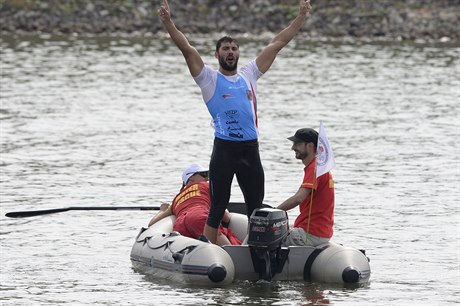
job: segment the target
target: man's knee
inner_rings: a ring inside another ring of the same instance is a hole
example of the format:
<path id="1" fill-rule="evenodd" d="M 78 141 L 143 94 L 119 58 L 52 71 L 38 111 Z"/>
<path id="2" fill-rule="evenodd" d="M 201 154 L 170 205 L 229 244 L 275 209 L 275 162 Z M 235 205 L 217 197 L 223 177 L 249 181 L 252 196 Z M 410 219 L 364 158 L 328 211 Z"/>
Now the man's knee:
<path id="1" fill-rule="evenodd" d="M 289 232 L 289 234 L 286 238 L 284 245 L 289 246 L 312 246 L 314 247 L 323 244 L 327 243 L 329 240 L 329 238 L 324 238 L 315 236 L 307 233 L 301 228 L 291 228 Z"/>

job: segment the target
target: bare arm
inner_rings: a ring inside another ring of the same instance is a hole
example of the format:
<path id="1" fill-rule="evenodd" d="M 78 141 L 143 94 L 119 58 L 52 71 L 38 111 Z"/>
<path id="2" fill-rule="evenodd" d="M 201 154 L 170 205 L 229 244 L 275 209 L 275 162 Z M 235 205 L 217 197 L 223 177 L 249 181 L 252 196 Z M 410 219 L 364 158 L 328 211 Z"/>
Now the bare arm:
<path id="1" fill-rule="evenodd" d="M 171 18 L 170 9 L 169 5 L 167 0 L 163 0 L 163 4 L 159 7 L 158 13 L 163 24 L 170 36 L 173 41 L 182 53 L 185 59 L 190 72 L 193 77 L 196 77 L 201 71 L 203 69 L 204 63 L 200 55 L 196 49 L 192 46 L 190 44 L 188 40 L 182 32 L 178 30 Z"/>
<path id="2" fill-rule="evenodd" d="M 299 0 L 299 15 L 293 20 L 289 26 L 284 29 L 274 37 L 270 43 L 263 49 L 256 59 L 256 63 L 260 71 L 264 73 L 270 68 L 280 50 L 286 46 L 295 36 L 302 26 L 308 15 L 311 10 L 311 6 L 309 0 Z"/>
<path id="3" fill-rule="evenodd" d="M 276 208 L 281 209 L 287 211 L 297 206 L 303 202 L 310 194 L 311 193 L 311 189 L 303 188 L 299 188 L 297 192 L 292 196 L 286 200 Z"/>
<path id="4" fill-rule="evenodd" d="M 173 214 L 169 205 L 166 208 L 165 204 L 162 204 L 160 209 L 161 209 L 150 221 L 148 224 L 148 228 L 149 227 L 155 223 Z"/>

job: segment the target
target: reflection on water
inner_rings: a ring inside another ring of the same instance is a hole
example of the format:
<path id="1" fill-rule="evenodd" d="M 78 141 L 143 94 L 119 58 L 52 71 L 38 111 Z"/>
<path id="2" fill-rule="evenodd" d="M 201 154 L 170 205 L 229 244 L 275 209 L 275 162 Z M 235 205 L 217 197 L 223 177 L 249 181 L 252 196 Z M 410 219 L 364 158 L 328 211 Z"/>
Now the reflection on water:
<path id="1" fill-rule="evenodd" d="M 70 37 L 3 37 L 1 41 L 0 139 L 1 205 L 0 211 L 2 266 L 0 302 L 6 305 L 52 305 L 65 303 L 143 305 L 160 304 L 271 305 L 384 305 L 409 303 L 447 305 L 458 301 L 459 253 L 459 120 L 460 82 L 459 46 L 306 41 L 300 38 L 283 50 L 271 69 L 259 82 L 259 114 L 261 154 L 266 174 L 266 203 L 276 205 L 296 191 L 302 179 L 302 165 L 295 159 L 287 137 L 300 127 L 319 127 L 319 121 L 324 120 L 336 159 L 336 219 L 334 241 L 366 250 L 371 260 L 371 283 L 361 288 L 348 288 L 298 282 L 251 283 L 239 282 L 227 288 L 191 288 L 147 278 L 131 269 L 129 254 L 133 239 L 139 228 L 148 222 L 151 212 L 70 212 L 28 219 L 6 219 L 3 213 L 13 210 L 43 209 L 67 206 L 138 205 L 157 205 L 172 198 L 180 186 L 180 171 L 193 160 L 206 164 L 211 152 L 213 130 L 198 88 L 190 77 L 182 57 L 169 40 L 158 37 L 132 38 Z M 241 65 L 257 54 L 269 38 L 243 38 Z M 215 65 L 213 40 L 197 36 L 192 39 L 209 64 Z M 231 200 L 240 201 L 242 197 L 235 181 Z M 297 210 L 289 213 L 291 223 L 296 218 Z"/>

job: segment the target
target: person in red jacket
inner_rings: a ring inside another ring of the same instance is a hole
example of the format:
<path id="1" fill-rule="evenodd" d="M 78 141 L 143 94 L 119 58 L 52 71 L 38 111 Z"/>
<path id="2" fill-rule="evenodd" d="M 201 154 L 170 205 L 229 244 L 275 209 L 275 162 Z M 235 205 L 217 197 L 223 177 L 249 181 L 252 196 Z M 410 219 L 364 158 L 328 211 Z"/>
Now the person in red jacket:
<path id="1" fill-rule="evenodd" d="M 171 205 L 165 204 L 162 205 L 159 213 L 150 220 L 149 225 L 150 226 L 162 219 L 173 214 L 177 217 L 173 227 L 173 231 L 177 231 L 182 235 L 196 239 L 200 239 L 210 210 L 210 195 L 208 177 L 208 170 L 197 164 L 192 164 L 183 172 L 182 177 L 183 184 L 180 191 L 173 200 Z M 231 230 L 220 225 L 217 240 L 218 245 L 238 245 L 242 243 Z M 229 223 L 230 219 L 230 215 L 227 210 L 224 215 L 223 222 Z"/>
<path id="2" fill-rule="evenodd" d="M 295 135 L 287 138 L 293 142 L 291 149 L 295 152 L 296 159 L 300 159 L 305 166 L 304 171 L 304 177 L 301 185 L 296 193 L 281 204 L 277 208 L 287 211 L 295 207 L 299 206 L 300 212 L 285 242 L 285 245 L 310 246 L 315 246 L 326 243 L 329 241 L 333 234 L 334 212 L 334 184 L 332 176 L 330 172 L 316 178 L 316 152 L 318 140 L 318 133 L 314 130 L 310 128 L 305 128 L 297 130 Z"/>

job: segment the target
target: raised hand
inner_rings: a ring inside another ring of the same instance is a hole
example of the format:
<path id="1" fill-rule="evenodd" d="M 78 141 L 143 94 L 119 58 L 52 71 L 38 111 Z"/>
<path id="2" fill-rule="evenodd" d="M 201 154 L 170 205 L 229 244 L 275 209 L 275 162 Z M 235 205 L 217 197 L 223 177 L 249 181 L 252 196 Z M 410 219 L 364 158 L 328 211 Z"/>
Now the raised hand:
<path id="1" fill-rule="evenodd" d="M 163 22 L 170 19 L 171 17 L 170 12 L 170 8 L 167 0 L 163 0 L 163 3 L 158 10 L 158 14 L 160 18 L 161 21 Z"/>
<path id="2" fill-rule="evenodd" d="M 310 0 L 300 0 L 299 3 L 299 13 L 302 15 L 308 15 L 310 12 L 312 8 L 311 3 L 310 5 Z"/>

